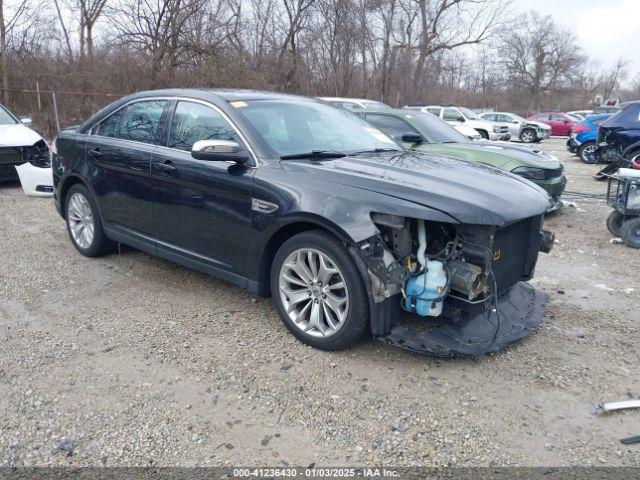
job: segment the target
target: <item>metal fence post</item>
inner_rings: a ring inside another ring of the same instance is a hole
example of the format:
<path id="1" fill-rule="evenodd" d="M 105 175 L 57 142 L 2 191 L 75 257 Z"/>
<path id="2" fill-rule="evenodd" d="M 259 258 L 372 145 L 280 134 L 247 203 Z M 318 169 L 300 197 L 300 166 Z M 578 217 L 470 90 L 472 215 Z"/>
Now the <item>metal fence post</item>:
<path id="1" fill-rule="evenodd" d="M 52 98 L 54 111 L 55 117 L 56 122 L 57 132 L 60 132 L 60 126 L 58 110 L 57 105 L 55 92 L 52 89 Z"/>

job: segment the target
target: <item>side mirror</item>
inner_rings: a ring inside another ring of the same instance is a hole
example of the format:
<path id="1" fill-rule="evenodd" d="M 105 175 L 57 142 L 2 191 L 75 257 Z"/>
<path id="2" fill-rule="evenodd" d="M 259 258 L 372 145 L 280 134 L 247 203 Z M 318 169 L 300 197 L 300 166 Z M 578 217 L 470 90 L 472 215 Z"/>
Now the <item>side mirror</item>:
<path id="1" fill-rule="evenodd" d="M 397 136 L 396 139 L 404 143 L 408 143 L 415 144 L 422 143 L 424 139 L 423 138 L 420 134 L 416 133 L 404 133 Z"/>
<path id="2" fill-rule="evenodd" d="M 229 161 L 239 163 L 245 163 L 249 158 L 246 152 L 242 150 L 239 144 L 233 141 L 221 140 L 200 140 L 193 144 L 191 152 L 192 157 L 199 160 L 212 161 Z"/>
<path id="3" fill-rule="evenodd" d="M 23 117 L 25 118 L 20 118 L 20 122 L 23 124 L 28 126 L 32 124 L 32 119 L 29 117 Z"/>

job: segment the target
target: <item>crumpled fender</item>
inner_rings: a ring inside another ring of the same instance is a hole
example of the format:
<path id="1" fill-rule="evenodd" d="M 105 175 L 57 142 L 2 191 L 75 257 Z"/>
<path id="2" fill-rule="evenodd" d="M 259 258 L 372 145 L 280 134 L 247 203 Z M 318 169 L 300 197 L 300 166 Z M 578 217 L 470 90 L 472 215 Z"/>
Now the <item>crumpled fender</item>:
<path id="1" fill-rule="evenodd" d="M 35 196 L 53 196 L 53 177 L 51 167 L 45 168 L 36 167 L 30 163 L 26 163 L 15 167 L 17 171 L 21 184 L 23 190 L 26 195 Z"/>

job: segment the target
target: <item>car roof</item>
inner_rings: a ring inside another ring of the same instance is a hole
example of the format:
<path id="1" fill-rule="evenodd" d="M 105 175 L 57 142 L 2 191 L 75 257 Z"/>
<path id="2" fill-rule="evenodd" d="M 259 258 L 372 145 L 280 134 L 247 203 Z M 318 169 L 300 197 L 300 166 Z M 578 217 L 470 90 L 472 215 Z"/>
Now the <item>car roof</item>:
<path id="1" fill-rule="evenodd" d="M 254 100 L 277 99 L 302 100 L 300 99 L 313 100 L 312 98 L 290 94 L 247 89 L 228 89 L 222 88 L 218 89 L 210 88 L 186 88 L 184 89 L 169 89 L 151 90 L 138 92 L 129 96 L 129 98 L 156 96 L 187 96 L 209 95 L 217 97 L 225 101 Z"/>

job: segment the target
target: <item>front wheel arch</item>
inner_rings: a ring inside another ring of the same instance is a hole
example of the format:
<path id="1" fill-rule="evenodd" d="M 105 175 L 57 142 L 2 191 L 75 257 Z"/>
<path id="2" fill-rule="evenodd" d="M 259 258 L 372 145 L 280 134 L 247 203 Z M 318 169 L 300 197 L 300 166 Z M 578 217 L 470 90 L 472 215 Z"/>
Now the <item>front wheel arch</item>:
<path id="1" fill-rule="evenodd" d="M 324 222 L 314 221 L 314 219 L 306 218 L 292 221 L 278 228 L 270 237 L 265 246 L 259 263 L 258 278 L 258 294 L 263 297 L 267 298 L 271 295 L 270 274 L 273 261 L 276 254 L 280 247 L 290 238 L 305 231 L 316 230 L 324 231 L 339 240 L 345 247 L 353 242 L 343 230 L 336 227 L 329 226 Z"/>

